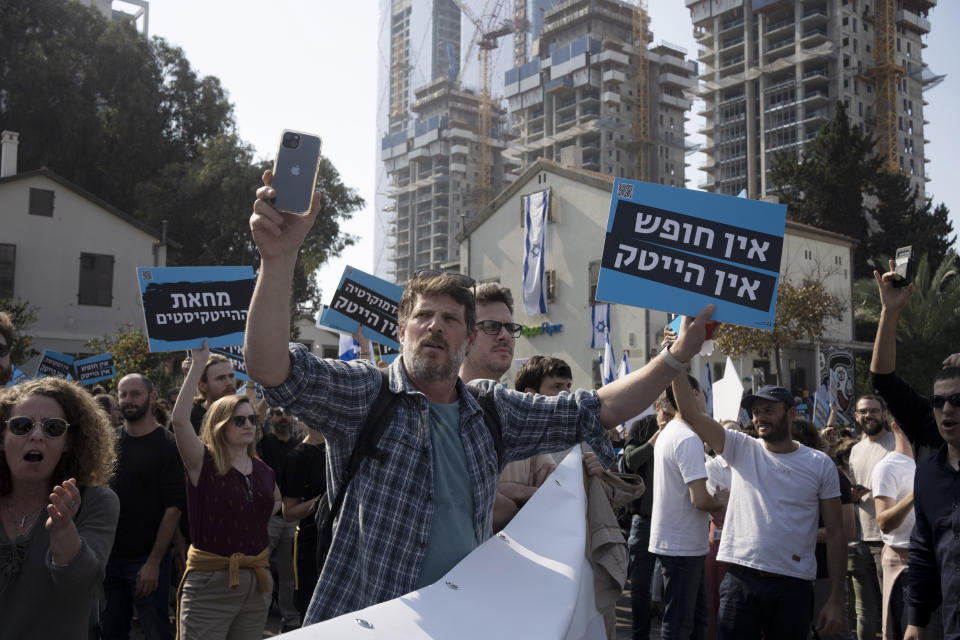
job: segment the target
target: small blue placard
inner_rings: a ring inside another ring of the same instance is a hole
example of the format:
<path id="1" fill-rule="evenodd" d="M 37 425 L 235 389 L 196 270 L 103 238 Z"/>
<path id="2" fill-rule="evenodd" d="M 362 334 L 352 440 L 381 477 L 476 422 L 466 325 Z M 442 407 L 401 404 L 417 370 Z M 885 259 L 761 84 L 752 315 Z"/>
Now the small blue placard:
<path id="1" fill-rule="evenodd" d="M 104 380 L 109 380 L 116 376 L 116 369 L 112 355 L 110 352 L 75 361 L 74 367 L 78 381 L 85 386 L 91 385 Z"/>
<path id="2" fill-rule="evenodd" d="M 150 352 L 176 351 L 201 347 L 205 339 L 211 348 L 243 344 L 246 320 L 255 282 L 253 268 L 249 266 L 226 266 L 222 267 L 147 267 L 137 269 Z"/>
<path id="3" fill-rule="evenodd" d="M 73 371 L 74 357 L 54 351 L 48 349 L 44 351 L 37 370 L 35 377 L 58 377 L 68 379 L 73 379 Z"/>
<path id="4" fill-rule="evenodd" d="M 330 306 L 323 309 L 316 322 L 317 326 L 327 327 L 340 332 L 354 334 L 362 324 L 364 328 L 363 336 L 371 341 L 399 350 L 397 315 L 397 307 L 403 292 L 403 287 L 366 273 L 353 267 L 346 266 Z"/>
<path id="5" fill-rule="evenodd" d="M 787 209 L 782 205 L 616 178 L 612 195 L 596 299 L 693 316 L 709 302 L 718 305 L 713 320 L 768 330 L 773 329 Z"/>
<path id="6" fill-rule="evenodd" d="M 246 372 L 243 346 L 239 345 L 227 346 L 229 347 L 214 348 L 210 349 L 211 353 L 216 353 L 225 356 L 231 360 L 234 369 L 235 379 L 241 381 L 248 381 L 250 379 Z"/>

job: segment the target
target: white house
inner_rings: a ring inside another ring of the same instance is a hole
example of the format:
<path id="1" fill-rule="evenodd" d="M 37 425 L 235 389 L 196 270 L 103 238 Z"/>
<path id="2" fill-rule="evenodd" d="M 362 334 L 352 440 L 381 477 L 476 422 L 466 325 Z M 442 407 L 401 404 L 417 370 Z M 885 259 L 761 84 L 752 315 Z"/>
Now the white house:
<path id="1" fill-rule="evenodd" d="M 599 387 L 599 350 L 590 348 L 591 316 L 614 178 L 599 173 L 566 167 L 542 158 L 531 165 L 476 218 L 469 222 L 460 236 L 460 270 L 479 281 L 496 280 L 514 292 L 516 321 L 531 327 L 549 326 L 552 331 L 518 338 L 515 358 L 522 359 L 538 353 L 561 357 L 571 365 L 575 387 Z M 795 281 L 812 276 L 847 304 L 843 321 L 830 326 L 823 340 L 848 346 L 853 342 L 852 283 L 852 238 L 788 221 L 786 228 L 781 275 Z M 531 317 L 525 313 L 521 300 L 524 234 L 522 226 L 522 197 L 547 189 L 551 191 L 550 218 L 546 230 L 545 263 L 548 274 L 548 313 Z M 611 311 L 611 342 L 618 359 L 625 349 L 635 370 L 656 354 L 661 332 L 669 317 L 665 312 L 614 304 Z M 790 370 L 792 387 L 814 389 L 816 358 L 812 345 L 808 352 L 799 345 L 785 356 L 784 371 Z M 739 362 L 743 376 L 749 376 L 755 368 L 768 373 L 776 368 L 759 356 Z M 718 374 L 726 356 L 717 352 L 705 360 L 715 364 L 713 376 Z"/>
<path id="2" fill-rule="evenodd" d="M 35 338 L 32 346 L 40 351 L 49 349 L 73 355 L 89 354 L 83 343 L 128 324 L 144 329 L 136 269 L 145 266 L 166 266 L 166 247 L 160 234 L 120 210 L 45 168 L 23 173 L 16 172 L 17 134 L 5 130 L 2 134 L 2 160 L 0 164 L 0 285 L 0 298 L 13 298 L 28 301 L 37 313 L 37 321 L 26 330 Z M 25 363 L 14 363 L 30 376 L 34 374 L 38 359 Z"/>

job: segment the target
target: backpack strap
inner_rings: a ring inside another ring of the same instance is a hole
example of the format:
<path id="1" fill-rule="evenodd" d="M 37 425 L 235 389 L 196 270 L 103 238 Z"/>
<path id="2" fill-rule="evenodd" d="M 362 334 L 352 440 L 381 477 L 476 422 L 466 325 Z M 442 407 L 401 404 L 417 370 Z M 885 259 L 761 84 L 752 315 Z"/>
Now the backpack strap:
<path id="1" fill-rule="evenodd" d="M 482 389 L 478 386 L 471 384 L 466 385 L 468 390 L 478 403 L 482 409 L 484 422 L 492 438 L 497 455 L 498 467 L 498 471 L 502 470 L 504 457 L 502 437 L 502 426 L 493 395 L 490 391 Z"/>
<path id="2" fill-rule="evenodd" d="M 378 393 L 362 427 L 356 443 L 350 457 L 348 465 L 328 517 L 324 523 L 326 540 L 332 539 L 332 522 L 339 512 L 345 497 L 346 489 L 365 457 L 371 457 L 379 460 L 383 460 L 383 454 L 377 448 L 378 442 L 397 410 L 402 393 L 395 393 L 390 390 L 388 372 L 380 369 L 381 381 Z"/>

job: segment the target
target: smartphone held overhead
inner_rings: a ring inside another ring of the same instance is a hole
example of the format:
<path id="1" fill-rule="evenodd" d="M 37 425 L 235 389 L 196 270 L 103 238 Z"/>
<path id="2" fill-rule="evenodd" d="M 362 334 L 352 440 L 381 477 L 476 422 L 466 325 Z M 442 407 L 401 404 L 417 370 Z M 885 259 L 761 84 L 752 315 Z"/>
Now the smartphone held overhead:
<path id="1" fill-rule="evenodd" d="M 894 270 L 898 277 L 893 282 L 893 286 L 898 288 L 909 285 L 912 281 L 915 268 L 915 260 L 914 253 L 911 246 L 906 246 L 897 249 L 894 262 Z"/>
<path id="2" fill-rule="evenodd" d="M 319 171 L 321 139 L 316 135 L 290 130 L 283 130 L 273 170 L 273 187 L 277 193 L 272 203 L 277 210 L 298 215 L 308 215 Z"/>

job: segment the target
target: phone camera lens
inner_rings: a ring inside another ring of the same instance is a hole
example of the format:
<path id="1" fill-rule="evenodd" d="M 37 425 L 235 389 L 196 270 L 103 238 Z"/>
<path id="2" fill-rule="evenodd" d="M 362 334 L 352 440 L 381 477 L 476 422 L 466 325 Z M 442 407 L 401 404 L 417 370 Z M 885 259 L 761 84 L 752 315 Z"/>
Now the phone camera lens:
<path id="1" fill-rule="evenodd" d="M 300 142 L 300 135 L 296 133 L 292 132 L 286 132 L 283 136 L 282 145 L 287 148 L 294 149 L 298 149 Z"/>

